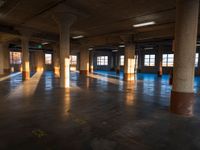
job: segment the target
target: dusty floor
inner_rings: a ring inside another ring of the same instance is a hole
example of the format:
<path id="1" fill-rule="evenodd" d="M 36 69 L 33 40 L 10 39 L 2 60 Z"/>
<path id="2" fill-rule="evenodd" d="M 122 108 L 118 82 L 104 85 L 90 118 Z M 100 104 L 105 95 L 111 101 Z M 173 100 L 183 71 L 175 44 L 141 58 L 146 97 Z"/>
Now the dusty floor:
<path id="1" fill-rule="evenodd" d="M 150 150 L 193 150 L 200 149 L 200 99 L 199 95 L 200 87 L 200 79 L 196 77 L 195 84 L 196 101 L 195 108 L 195 116 L 191 118 L 177 116 L 168 112 L 171 87 L 168 84 L 168 76 L 164 76 L 160 79 L 155 75 L 138 74 L 136 81 L 131 83 L 125 82 L 113 74 L 108 72 L 98 72 L 88 77 L 80 76 L 76 73 L 71 73 L 71 90 L 59 88 L 59 79 L 55 79 L 50 71 L 43 74 L 36 74 L 30 81 L 22 83 L 21 78 L 21 73 L 8 79 L 2 80 L 0 84 L 0 150 Z"/>

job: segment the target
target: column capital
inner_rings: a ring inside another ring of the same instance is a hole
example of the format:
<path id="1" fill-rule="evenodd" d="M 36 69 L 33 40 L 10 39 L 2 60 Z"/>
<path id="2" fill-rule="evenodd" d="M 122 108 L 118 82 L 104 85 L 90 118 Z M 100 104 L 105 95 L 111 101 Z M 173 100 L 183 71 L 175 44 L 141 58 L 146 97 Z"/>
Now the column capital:
<path id="1" fill-rule="evenodd" d="M 31 29 L 20 27 L 16 27 L 18 28 L 15 28 L 20 34 L 22 38 L 30 38 L 35 32 Z"/>
<path id="2" fill-rule="evenodd" d="M 91 47 L 91 43 L 89 39 L 81 39 L 80 41 L 79 39 L 80 47 L 82 48 L 85 47 L 83 48 L 87 48 Z"/>
<path id="3" fill-rule="evenodd" d="M 132 35 L 121 35 L 120 37 L 122 41 L 126 44 L 133 44 L 134 40 L 134 36 Z"/>
<path id="4" fill-rule="evenodd" d="M 64 25 L 62 24 L 66 25 L 69 25 L 70 26 L 74 23 L 77 18 L 74 14 L 67 12 L 63 12 L 59 11 L 61 12 L 54 12 L 53 14 L 53 18 L 58 25 Z"/>

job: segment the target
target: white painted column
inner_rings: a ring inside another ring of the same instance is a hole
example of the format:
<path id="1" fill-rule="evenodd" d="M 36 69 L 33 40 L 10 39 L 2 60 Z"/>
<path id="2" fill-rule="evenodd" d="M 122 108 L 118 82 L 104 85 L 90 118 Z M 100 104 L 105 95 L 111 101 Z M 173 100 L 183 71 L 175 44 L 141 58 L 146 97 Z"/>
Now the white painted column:
<path id="1" fill-rule="evenodd" d="M 60 34 L 60 87 L 65 88 L 69 88 L 70 86 L 70 28 L 72 24 L 75 20 L 77 18 L 73 15 L 65 12 L 54 13 L 54 17 L 59 26 Z"/>
<path id="2" fill-rule="evenodd" d="M 171 112 L 178 114 L 188 116 L 192 116 L 193 114 L 194 96 L 194 80 L 195 58 L 196 49 L 197 33 L 198 24 L 199 8 L 199 0 L 177 0 L 176 22 L 175 39 L 175 49 L 173 79 L 173 86 L 171 96 Z"/>

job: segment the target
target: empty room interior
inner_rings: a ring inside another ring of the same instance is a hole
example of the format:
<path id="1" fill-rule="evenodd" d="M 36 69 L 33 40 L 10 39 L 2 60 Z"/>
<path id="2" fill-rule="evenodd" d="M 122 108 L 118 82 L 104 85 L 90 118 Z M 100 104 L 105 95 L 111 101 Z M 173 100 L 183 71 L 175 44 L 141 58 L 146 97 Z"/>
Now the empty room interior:
<path id="1" fill-rule="evenodd" d="M 0 150 L 200 150 L 200 47 L 199 0 L 72 0 L 0 0 Z"/>

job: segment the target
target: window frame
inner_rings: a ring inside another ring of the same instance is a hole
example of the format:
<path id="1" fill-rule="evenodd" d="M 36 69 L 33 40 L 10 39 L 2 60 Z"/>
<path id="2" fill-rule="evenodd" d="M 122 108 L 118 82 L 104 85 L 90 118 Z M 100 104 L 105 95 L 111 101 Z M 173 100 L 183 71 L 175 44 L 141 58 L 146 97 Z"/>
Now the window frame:
<path id="1" fill-rule="evenodd" d="M 10 57 L 10 64 L 13 65 L 21 65 L 22 63 L 22 52 L 14 51 L 10 51 L 9 55 Z M 14 56 L 17 54 L 20 54 L 18 56 Z M 17 59 L 17 57 L 18 57 L 18 58 Z"/>
<path id="2" fill-rule="evenodd" d="M 104 55 L 106 56 L 97 56 L 97 66 L 108 66 L 108 60 L 109 60 L 108 56 Z"/>
<path id="3" fill-rule="evenodd" d="M 173 53 L 166 53 L 166 54 L 162 54 L 162 67 L 173 67 L 174 66 L 174 54 Z M 166 56 L 166 58 L 164 59 L 164 56 Z M 171 56 L 173 56 L 172 58 Z M 166 60 L 166 61 L 165 61 Z"/>
<path id="4" fill-rule="evenodd" d="M 53 55 L 50 53 L 45 53 L 45 65 L 52 65 L 53 63 Z M 49 61 L 47 58 L 47 56 L 51 56 Z"/>
<path id="5" fill-rule="evenodd" d="M 70 55 L 70 65 L 77 65 L 77 55 Z"/>
<path id="6" fill-rule="evenodd" d="M 124 66 L 124 64 L 125 56 L 124 55 L 120 55 L 120 66 Z"/>
<path id="7" fill-rule="evenodd" d="M 156 59 L 156 55 L 154 54 L 145 54 L 144 57 L 144 66 L 147 67 L 155 67 Z M 154 65 L 151 65 L 152 64 Z"/>

